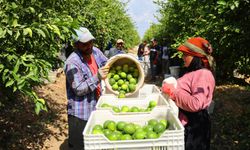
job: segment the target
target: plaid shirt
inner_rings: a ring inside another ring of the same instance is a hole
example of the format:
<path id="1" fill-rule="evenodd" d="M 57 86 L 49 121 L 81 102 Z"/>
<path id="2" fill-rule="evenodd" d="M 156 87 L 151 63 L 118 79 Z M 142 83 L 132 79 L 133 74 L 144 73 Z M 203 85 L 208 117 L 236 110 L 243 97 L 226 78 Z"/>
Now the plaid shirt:
<path id="1" fill-rule="evenodd" d="M 68 57 L 65 64 L 64 69 L 66 76 L 66 86 L 68 103 L 67 108 L 69 116 L 70 115 L 72 115 L 83 120 L 88 120 L 89 117 L 91 113 L 95 108 L 97 102 L 96 91 L 97 86 L 100 82 L 100 81 L 97 76 L 98 75 L 93 75 L 86 62 L 79 51 L 75 51 Z M 105 65 L 107 61 L 107 59 L 104 55 L 98 48 L 94 47 L 93 48 L 93 54 L 97 64 L 99 68 Z"/>

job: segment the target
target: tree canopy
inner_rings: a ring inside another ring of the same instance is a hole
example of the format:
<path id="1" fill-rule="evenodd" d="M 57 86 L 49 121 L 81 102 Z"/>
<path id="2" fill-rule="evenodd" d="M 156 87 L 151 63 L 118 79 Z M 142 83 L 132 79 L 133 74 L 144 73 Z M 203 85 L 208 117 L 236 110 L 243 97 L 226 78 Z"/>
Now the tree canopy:
<path id="1" fill-rule="evenodd" d="M 96 38 L 95 45 L 103 51 L 108 42 L 114 42 L 116 39 L 121 38 L 125 41 L 127 47 L 131 47 L 139 42 L 139 36 L 131 19 L 126 13 L 125 7 L 127 3 L 123 3 L 118 0 L 32 0 L 28 1 L 22 0 L 0 0 L 0 77 L 0 89 L 7 99 L 15 99 L 17 94 L 20 93 L 29 97 L 36 103 L 36 113 L 39 113 L 40 109 L 46 110 L 44 99 L 39 98 L 34 91 L 34 86 L 41 84 L 44 78 L 48 78 L 48 71 L 56 67 L 59 62 L 58 55 L 65 43 L 70 43 L 71 36 L 75 33 L 73 29 L 83 26 L 88 28 Z M 0 100 L 0 104 L 4 103 L 4 98 Z"/>
<path id="2" fill-rule="evenodd" d="M 217 62 L 217 77 L 221 79 L 230 79 L 233 75 L 233 71 L 236 70 L 243 74 L 249 75 L 250 69 L 249 47 L 250 35 L 250 5 L 248 0 L 216 0 L 218 1 L 210 0 L 204 0 L 200 1 L 196 0 L 170 0 L 166 1 L 160 0 L 155 1 L 160 6 L 159 13 L 160 13 L 158 25 L 152 25 L 144 37 L 148 39 L 151 36 L 158 38 L 160 43 L 163 45 L 167 43 L 174 49 L 190 37 L 195 37 L 199 36 L 205 38 L 212 44 L 214 51 L 213 55 L 214 55 Z M 154 34 L 150 35 L 153 29 Z"/>

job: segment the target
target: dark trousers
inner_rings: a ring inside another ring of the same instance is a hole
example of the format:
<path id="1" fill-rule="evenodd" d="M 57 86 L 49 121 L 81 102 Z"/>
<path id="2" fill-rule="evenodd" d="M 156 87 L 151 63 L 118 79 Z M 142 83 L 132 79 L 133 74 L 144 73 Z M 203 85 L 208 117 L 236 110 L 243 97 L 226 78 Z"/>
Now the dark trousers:
<path id="1" fill-rule="evenodd" d="M 151 79 L 156 79 L 156 73 L 157 75 L 156 69 L 156 65 L 153 64 L 153 61 L 150 60 L 150 67 L 151 73 L 150 71 L 151 75 Z"/>
<path id="2" fill-rule="evenodd" d="M 209 150 L 210 148 L 210 144 L 211 128 L 211 124 L 210 117 L 207 111 L 208 110 L 202 110 L 199 112 L 192 113 L 190 112 L 186 112 L 180 109 L 180 111 L 184 112 L 188 119 L 189 120 L 187 125 L 185 125 L 185 150 Z"/>
<path id="3" fill-rule="evenodd" d="M 68 115 L 68 140 L 70 148 L 72 148 L 74 150 L 84 150 L 84 144 L 83 135 L 83 131 L 87 123 L 87 121 L 82 120 L 74 116 L 70 115 Z"/>

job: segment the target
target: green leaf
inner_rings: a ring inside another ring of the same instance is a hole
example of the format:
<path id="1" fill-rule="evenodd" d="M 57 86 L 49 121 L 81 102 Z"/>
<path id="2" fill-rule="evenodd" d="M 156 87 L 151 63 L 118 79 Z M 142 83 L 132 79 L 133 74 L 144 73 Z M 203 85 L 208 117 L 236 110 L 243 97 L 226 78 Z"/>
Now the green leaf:
<path id="1" fill-rule="evenodd" d="M 35 113 L 38 115 L 40 113 L 41 109 L 41 103 L 37 102 L 36 101 Z"/>
<path id="2" fill-rule="evenodd" d="M 0 74 L 4 68 L 4 65 L 2 64 L 0 64 Z"/>
<path id="3" fill-rule="evenodd" d="M 15 40 L 17 40 L 20 35 L 20 32 L 18 30 L 15 36 Z"/>
<path id="4" fill-rule="evenodd" d="M 45 100 L 41 98 L 40 98 L 36 100 L 38 100 L 38 101 L 44 105 L 45 105 Z"/>
<path id="5" fill-rule="evenodd" d="M 10 80 L 6 83 L 5 87 L 8 87 L 14 84 L 14 80 Z"/>
<path id="6" fill-rule="evenodd" d="M 45 38 L 46 36 L 44 32 L 40 29 L 35 29 L 39 35 L 40 35 Z"/>
<path id="7" fill-rule="evenodd" d="M 60 36 L 61 34 L 59 28 L 55 25 L 51 25 L 51 27 L 53 27 L 54 32 Z"/>
<path id="8" fill-rule="evenodd" d="M 13 9 L 17 8 L 18 7 L 13 1 L 11 4 Z"/>
<path id="9" fill-rule="evenodd" d="M 14 28 L 18 26 L 19 25 L 17 19 L 14 19 L 12 23 L 12 25 Z"/>
<path id="10" fill-rule="evenodd" d="M 12 36 L 12 30 L 7 30 L 7 33 Z"/>
<path id="11" fill-rule="evenodd" d="M 42 13 L 39 13 L 38 17 L 41 18 L 42 17 Z"/>
<path id="12" fill-rule="evenodd" d="M 18 89 L 17 88 L 15 85 L 13 88 L 13 92 L 14 92 Z"/>
<path id="13" fill-rule="evenodd" d="M 29 28 L 25 28 L 23 31 L 24 36 L 25 35 L 29 34 L 30 37 L 32 37 L 32 30 Z"/>
<path id="14" fill-rule="evenodd" d="M 6 30 L 3 30 L 1 27 L 0 29 L 0 38 L 5 38 Z"/>
<path id="15" fill-rule="evenodd" d="M 20 79 L 22 80 L 18 81 L 17 86 L 18 89 L 20 90 L 24 87 L 26 83 L 24 79 Z"/>
<path id="16" fill-rule="evenodd" d="M 224 5 L 225 7 L 226 3 L 226 2 L 222 0 L 221 0 L 217 2 L 217 4 L 222 5 Z"/>
<path id="17" fill-rule="evenodd" d="M 35 13 L 35 9 L 33 7 L 29 7 L 29 9 L 31 13 Z"/>
<path id="18" fill-rule="evenodd" d="M 17 60 L 16 64 L 14 68 L 13 73 L 16 74 L 19 69 L 20 64 L 20 60 Z"/>

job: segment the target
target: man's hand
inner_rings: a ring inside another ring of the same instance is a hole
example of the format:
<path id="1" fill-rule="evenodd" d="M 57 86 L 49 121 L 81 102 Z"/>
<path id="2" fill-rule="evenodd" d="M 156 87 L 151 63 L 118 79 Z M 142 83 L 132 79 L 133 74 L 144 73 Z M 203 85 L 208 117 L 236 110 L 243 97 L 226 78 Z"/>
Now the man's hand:
<path id="1" fill-rule="evenodd" d="M 98 69 L 98 77 L 101 81 L 101 79 L 105 79 L 107 76 L 109 72 L 110 67 L 108 66 L 104 66 Z"/>

